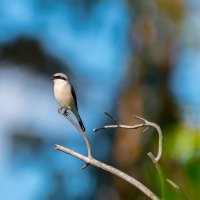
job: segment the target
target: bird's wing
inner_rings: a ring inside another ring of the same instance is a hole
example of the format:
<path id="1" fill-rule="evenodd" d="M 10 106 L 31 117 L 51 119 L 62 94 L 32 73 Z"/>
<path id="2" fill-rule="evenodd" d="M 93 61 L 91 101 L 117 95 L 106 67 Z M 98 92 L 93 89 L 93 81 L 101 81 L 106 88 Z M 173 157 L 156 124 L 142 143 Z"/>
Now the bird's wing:
<path id="1" fill-rule="evenodd" d="M 72 85 L 71 84 L 71 88 L 72 96 L 74 100 L 77 110 L 78 110 L 77 100 L 75 91 Z"/>

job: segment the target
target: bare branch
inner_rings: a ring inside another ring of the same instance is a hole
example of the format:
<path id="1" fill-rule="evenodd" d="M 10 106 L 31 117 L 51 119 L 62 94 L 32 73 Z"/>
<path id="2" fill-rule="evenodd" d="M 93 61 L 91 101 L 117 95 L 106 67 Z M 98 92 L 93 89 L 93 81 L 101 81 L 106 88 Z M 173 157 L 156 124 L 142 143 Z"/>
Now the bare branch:
<path id="1" fill-rule="evenodd" d="M 106 125 L 100 128 L 94 128 L 93 130 L 94 132 L 98 132 L 98 131 L 103 129 L 118 128 L 133 129 L 138 129 L 136 128 L 144 127 L 144 124 L 134 125 L 136 126 L 129 126 L 120 124 L 118 125 Z"/>
<path id="2" fill-rule="evenodd" d="M 118 124 L 112 125 L 106 125 L 100 128 L 96 128 L 92 130 L 95 132 L 96 132 L 103 129 L 118 128 L 133 129 L 142 128 L 140 127 L 144 127 L 146 128 L 142 131 L 144 132 L 150 127 L 152 127 L 156 129 L 158 133 L 159 139 L 158 152 L 157 156 L 155 156 L 150 152 L 146 154 L 151 158 L 151 159 L 154 164 L 156 164 L 160 159 L 162 155 L 162 132 L 160 128 L 157 124 L 150 122 L 147 120 L 143 118 L 136 116 L 133 117 L 140 120 L 144 123 L 140 124 L 131 126 L 127 125 L 123 125 L 115 118 L 110 114 L 106 112 L 104 112 L 106 115 L 115 120 L 112 120 Z"/>
<path id="3" fill-rule="evenodd" d="M 85 169 L 88 165 L 92 165 L 102 169 L 111 173 L 119 177 L 128 182 L 137 188 L 149 197 L 150 199 L 155 200 L 160 200 L 160 198 L 156 195 L 148 188 L 138 181 L 132 177 L 117 169 L 113 167 L 101 162 L 97 160 L 92 157 L 92 152 L 89 141 L 86 135 L 82 130 L 78 124 L 65 112 L 64 113 L 59 110 L 58 111 L 58 112 L 68 119 L 76 128 L 79 131 L 83 138 L 86 144 L 88 152 L 88 156 L 85 156 L 62 146 L 58 145 L 54 145 L 55 149 L 63 152 L 73 156 L 85 162 L 85 165 L 80 169 Z M 94 131 L 97 131 L 101 129 L 110 128 L 129 128 L 136 129 L 141 127 L 145 127 L 151 126 L 147 120 L 144 124 L 140 124 L 133 126 L 129 126 L 121 125 L 118 120 L 111 115 L 106 112 L 104 113 L 111 118 L 118 125 L 109 125 L 99 129 L 95 129 Z M 140 119 L 144 121 L 144 119 L 138 117 L 136 118 Z"/>
<path id="4" fill-rule="evenodd" d="M 166 180 L 169 184 L 170 185 L 178 192 L 179 192 L 179 193 L 185 200 L 189 200 L 190 198 L 187 197 L 182 189 L 173 181 L 169 179 L 166 179 Z"/>
<path id="5" fill-rule="evenodd" d="M 144 132 L 150 127 L 152 127 L 156 129 L 158 133 L 159 137 L 159 140 L 158 153 L 156 158 L 151 152 L 147 153 L 147 154 L 151 159 L 155 166 L 156 170 L 158 174 L 161 187 L 161 199 L 165 198 L 164 197 L 165 190 L 164 185 L 164 179 L 162 171 L 160 166 L 159 163 L 158 163 L 161 157 L 162 153 L 162 133 L 160 128 L 157 124 L 150 122 L 143 118 L 136 116 L 134 117 L 141 120 L 142 120 L 146 126 L 145 130 L 142 132 Z"/>
<path id="6" fill-rule="evenodd" d="M 162 169 L 159 164 L 158 162 L 156 163 L 154 163 L 155 168 L 159 178 L 160 183 L 161 195 L 161 200 L 162 198 L 164 200 L 165 198 L 164 199 L 165 195 L 165 186 L 164 188 L 165 184 L 165 181 L 164 176 L 162 170 Z"/>
<path id="7" fill-rule="evenodd" d="M 117 169 L 113 167 L 101 162 L 97 160 L 92 157 L 88 157 L 84 156 L 83 155 L 69 149 L 59 145 L 55 144 L 54 146 L 56 150 L 58 150 L 73 156 L 79 159 L 84 161 L 84 162 L 102 169 L 111 173 L 119 177 L 128 182 L 137 188 L 145 194 L 151 199 L 154 200 L 160 200 L 160 198 L 156 196 L 153 192 L 144 185 L 132 177 Z"/>
<path id="8" fill-rule="evenodd" d="M 180 189 L 178 185 L 176 183 L 169 179 L 166 179 L 166 180 L 174 189 L 179 190 Z"/>
<path id="9" fill-rule="evenodd" d="M 67 112 L 64 112 L 64 113 L 59 110 L 58 109 L 58 113 L 61 114 L 65 117 L 75 126 L 78 131 L 82 136 L 86 144 L 87 149 L 88 153 L 88 156 L 89 158 L 92 157 L 92 152 L 91 148 L 90 143 L 85 133 L 75 121 L 69 116 Z M 82 169 L 86 168 L 87 166 L 87 164 L 83 166 Z"/>
<path id="10" fill-rule="evenodd" d="M 162 155 L 162 138 L 163 140 L 162 132 L 160 128 L 161 127 L 157 125 L 157 124 L 149 122 L 149 126 L 153 127 L 157 130 L 159 138 L 157 139 L 159 140 L 158 147 L 158 153 L 156 157 L 150 152 L 149 151 L 148 155 L 152 160 L 154 164 L 159 162 L 160 159 Z"/>

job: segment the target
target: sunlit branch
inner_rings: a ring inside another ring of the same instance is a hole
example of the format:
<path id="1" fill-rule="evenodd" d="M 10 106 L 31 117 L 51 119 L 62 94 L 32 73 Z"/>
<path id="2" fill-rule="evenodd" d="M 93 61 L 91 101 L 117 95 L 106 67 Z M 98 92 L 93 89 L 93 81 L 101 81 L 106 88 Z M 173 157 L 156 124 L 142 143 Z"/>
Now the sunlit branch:
<path id="1" fill-rule="evenodd" d="M 178 185 L 176 183 L 169 179 L 166 179 L 166 180 L 174 189 L 179 190 L 180 189 Z"/>
<path id="2" fill-rule="evenodd" d="M 86 164 L 81 168 L 83 169 L 87 167 L 88 165 L 92 165 L 102 169 L 111 173 L 119 177 L 128 182 L 137 188 L 150 198 L 150 199 L 155 200 L 160 200 L 160 198 L 156 195 L 148 188 L 140 182 L 135 179 L 134 178 L 115 168 L 99 161 L 93 158 L 92 155 L 91 147 L 88 139 L 86 135 L 79 126 L 66 112 L 63 113 L 59 111 L 60 115 L 61 114 L 69 120 L 76 128 L 81 134 L 86 144 L 88 152 L 88 156 L 85 156 L 74 151 L 70 149 L 56 144 L 54 145 L 55 149 L 61 151 L 77 158 L 84 161 Z M 117 123 L 117 120 L 113 117 L 111 115 L 107 114 L 109 116 Z M 142 126 L 137 126 L 140 127 Z"/>
<path id="3" fill-rule="evenodd" d="M 58 150 L 73 156 L 79 159 L 84 161 L 84 162 L 102 169 L 111 173 L 119 177 L 128 182 L 137 188 L 149 197 L 150 199 L 155 200 L 160 200 L 160 198 L 156 196 L 153 192 L 141 183 L 132 177 L 117 169 L 113 167 L 101 162 L 97 160 L 92 157 L 88 158 L 90 157 L 83 156 L 83 155 L 69 149 L 59 145 L 55 144 L 54 146 L 56 150 Z"/>
<path id="4" fill-rule="evenodd" d="M 158 133 L 159 139 L 158 149 L 158 153 L 156 157 L 150 152 L 148 153 L 147 154 L 155 165 L 155 167 L 159 177 L 161 188 L 161 200 L 164 196 L 164 180 L 161 168 L 160 169 L 159 163 L 158 163 L 162 155 L 162 132 L 160 128 L 157 124 L 150 122 L 147 120 L 143 118 L 136 116 L 133 117 L 137 119 L 138 119 L 144 122 L 142 124 L 132 125 L 133 126 L 128 125 L 124 125 L 119 122 L 119 120 L 118 120 L 112 115 L 110 113 L 104 112 L 104 114 L 111 118 L 114 123 L 114 125 L 106 125 L 100 128 L 96 128 L 92 130 L 95 132 L 96 132 L 103 129 L 116 128 L 134 129 L 141 128 L 141 127 L 145 127 L 146 128 L 142 131 L 144 132 L 150 127 L 152 127 L 156 129 Z"/>
<path id="5" fill-rule="evenodd" d="M 142 132 L 144 132 L 150 127 L 152 127 L 156 129 L 158 133 L 159 138 L 158 147 L 158 153 L 156 157 L 150 152 L 146 154 L 151 158 L 151 159 L 154 164 L 158 162 L 159 162 L 160 159 L 162 155 L 162 132 L 160 128 L 157 124 L 150 122 L 143 118 L 136 116 L 133 117 L 137 119 L 138 119 L 144 122 L 141 124 L 134 125 L 132 126 L 128 125 L 124 125 L 120 123 L 117 119 L 110 114 L 111 113 L 103 112 L 112 119 L 115 124 L 113 125 L 106 125 L 100 128 L 96 128 L 92 130 L 95 132 L 96 132 L 103 129 L 116 128 L 134 129 L 141 128 L 141 127 L 145 127 L 145 130 Z"/>
<path id="6" fill-rule="evenodd" d="M 91 148 L 90 143 L 85 133 L 77 123 L 71 118 L 67 112 L 62 112 L 59 110 L 58 109 L 58 113 L 61 114 L 69 120 L 76 128 L 83 138 L 86 144 L 87 149 L 88 153 L 88 158 L 91 158 L 92 156 L 92 152 Z M 87 163 L 80 169 L 83 169 L 87 167 L 89 163 L 85 162 Z"/>
<path id="7" fill-rule="evenodd" d="M 189 198 L 185 195 L 183 190 L 173 181 L 169 179 L 166 179 L 166 180 L 170 186 L 174 188 L 176 191 L 180 193 L 180 194 L 185 200 L 189 200 Z"/>

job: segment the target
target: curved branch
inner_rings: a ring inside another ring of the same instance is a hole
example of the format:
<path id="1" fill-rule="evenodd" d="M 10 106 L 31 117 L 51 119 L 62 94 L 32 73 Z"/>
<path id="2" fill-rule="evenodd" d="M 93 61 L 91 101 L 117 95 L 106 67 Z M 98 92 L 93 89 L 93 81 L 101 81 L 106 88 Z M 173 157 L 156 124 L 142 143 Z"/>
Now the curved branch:
<path id="1" fill-rule="evenodd" d="M 158 136 L 158 153 L 156 157 L 150 152 L 147 154 L 152 160 L 152 161 L 154 164 L 158 163 L 162 155 L 162 138 L 163 140 L 162 132 L 160 128 L 161 127 L 156 124 L 151 122 L 149 122 L 149 126 L 153 127 L 157 130 L 159 138 Z"/>
<path id="2" fill-rule="evenodd" d="M 157 124 L 150 122 L 147 120 L 143 118 L 136 116 L 133 117 L 135 118 L 143 121 L 143 123 L 141 124 L 131 126 L 127 125 L 123 125 L 115 118 L 110 114 L 107 113 L 107 112 L 103 112 L 112 119 L 116 124 L 112 125 L 106 125 L 100 128 L 96 128 L 92 130 L 95 132 L 96 132 L 103 129 L 116 128 L 134 129 L 140 128 L 142 127 L 146 127 L 144 131 L 142 132 L 144 132 L 150 127 L 152 127 L 156 129 L 158 133 L 159 139 L 158 152 L 157 156 L 155 156 L 150 152 L 146 154 L 151 158 L 151 159 L 154 164 L 158 163 L 162 155 L 162 132 L 160 128 Z"/>
<path id="3" fill-rule="evenodd" d="M 68 119 L 76 128 L 79 131 L 83 138 L 86 144 L 88 152 L 88 156 L 87 157 L 83 155 L 64 147 L 56 144 L 55 146 L 54 144 L 55 149 L 63 152 L 73 156 L 79 159 L 84 161 L 86 164 L 80 169 L 83 169 L 87 167 L 88 165 L 92 165 L 102 169 L 111 173 L 119 177 L 128 182 L 137 188 L 153 200 L 159 200 L 161 199 L 157 196 L 149 189 L 141 183 L 132 177 L 117 169 L 113 167 L 101 162 L 97 160 L 92 157 L 92 152 L 90 144 L 85 132 L 83 132 L 79 125 L 65 112 L 63 114 L 59 109 L 58 112 Z M 107 113 L 104 113 L 107 115 L 112 118 L 112 120 L 118 125 L 112 125 L 105 127 L 112 128 L 127 128 L 127 126 L 123 125 L 122 125 L 111 115 Z M 141 127 L 148 126 L 145 124 L 141 124 L 137 125 L 131 127 L 133 128 L 134 127 L 135 129 Z M 96 129 L 96 131 L 99 130 L 101 129 Z"/>
<path id="4" fill-rule="evenodd" d="M 83 155 L 69 149 L 59 145 L 55 144 L 54 147 L 55 149 L 63 152 L 73 156 L 81 160 L 82 160 L 87 163 L 102 169 L 111 173 L 115 175 L 128 182 L 137 188 L 149 197 L 150 199 L 155 200 L 160 200 L 160 198 L 156 196 L 153 192 L 144 185 L 132 177 L 117 169 L 113 167 L 101 162 L 97 160 L 92 157 L 88 158 L 90 157 L 83 156 Z"/>
<path id="5" fill-rule="evenodd" d="M 59 110 L 58 109 L 58 113 L 63 115 L 65 117 L 75 126 L 78 131 L 82 136 L 86 144 L 87 149 L 88 153 L 88 157 L 91 158 L 92 156 L 92 152 L 91 148 L 90 143 L 85 133 L 75 121 L 69 116 L 67 112 L 64 112 L 64 113 Z M 84 166 L 84 167 L 81 168 L 83 169 L 88 166 Z"/>

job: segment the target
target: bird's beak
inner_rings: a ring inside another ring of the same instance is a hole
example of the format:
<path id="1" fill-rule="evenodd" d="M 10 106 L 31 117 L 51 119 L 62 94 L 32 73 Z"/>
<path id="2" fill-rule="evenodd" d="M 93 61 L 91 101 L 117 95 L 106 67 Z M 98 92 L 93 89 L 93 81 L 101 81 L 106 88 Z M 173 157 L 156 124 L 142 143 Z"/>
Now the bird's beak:
<path id="1" fill-rule="evenodd" d="M 48 79 L 53 80 L 54 80 L 54 77 L 51 77 Z"/>

